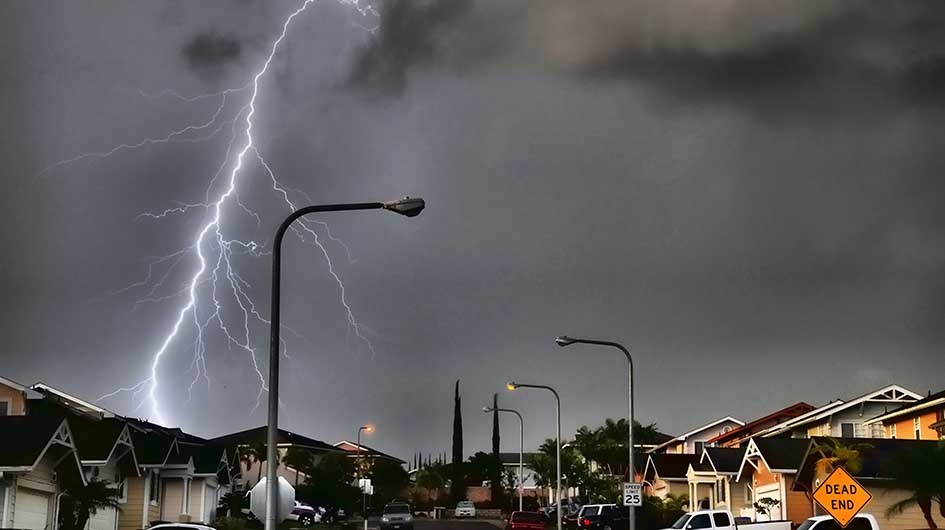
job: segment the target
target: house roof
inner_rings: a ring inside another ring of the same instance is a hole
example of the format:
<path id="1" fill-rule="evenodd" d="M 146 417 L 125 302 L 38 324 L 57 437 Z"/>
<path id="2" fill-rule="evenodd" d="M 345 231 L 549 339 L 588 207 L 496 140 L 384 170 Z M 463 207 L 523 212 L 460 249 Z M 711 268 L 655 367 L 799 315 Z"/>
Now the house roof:
<path id="1" fill-rule="evenodd" d="M 705 447 L 701 458 L 701 462 L 709 464 L 716 473 L 723 474 L 737 474 L 740 468 L 746 449 L 744 448 L 733 448 Z"/>
<path id="2" fill-rule="evenodd" d="M 935 406 L 945 404 L 945 390 L 928 396 L 912 403 L 906 404 L 891 411 L 871 419 L 863 423 L 866 425 L 882 422 L 892 419 L 910 414 L 919 412 Z"/>
<path id="3" fill-rule="evenodd" d="M 50 398 L 46 393 L 47 399 L 38 400 L 31 405 L 30 416 L 45 416 L 54 420 L 68 418 L 77 453 L 84 465 L 92 465 L 104 463 L 109 459 L 117 445 L 122 442 L 123 433 L 127 427 L 127 423 L 121 419 L 108 416 L 103 416 L 82 406 L 76 407 L 56 396 Z M 127 444 L 129 435 L 124 435 Z"/>
<path id="4" fill-rule="evenodd" d="M 861 469 L 851 474 L 856 478 L 864 481 L 893 479 L 894 475 L 890 471 L 897 465 L 898 459 L 906 455 L 910 452 L 925 448 L 937 448 L 941 449 L 938 441 L 926 440 L 840 438 L 813 437 L 800 465 L 797 479 L 805 488 L 810 488 L 814 475 L 814 468 L 816 463 L 823 455 L 822 448 L 831 446 L 833 440 L 845 446 L 855 448 L 860 454 Z"/>
<path id="5" fill-rule="evenodd" d="M 362 456 L 367 456 L 387 459 L 402 464 L 406 464 L 406 462 L 398 458 L 362 444 L 360 444 L 360 452 Z M 347 440 L 343 440 L 333 445 L 334 447 L 348 452 L 357 453 L 358 444 Z"/>
<path id="6" fill-rule="evenodd" d="M 162 432 L 154 431 L 147 432 L 133 426 L 130 430 L 138 461 L 140 465 L 147 465 L 151 466 L 164 464 L 167 460 L 172 446 L 174 442 L 174 438 Z"/>
<path id="7" fill-rule="evenodd" d="M 0 437 L 0 468 L 32 467 L 37 461 L 64 421 L 64 417 L 55 417 L 51 415 L 27 415 L 25 416 L 0 416 L 0 432 L 7 433 L 15 433 L 15 436 L 6 435 Z"/>
<path id="8" fill-rule="evenodd" d="M 209 441 L 221 446 L 230 447 L 240 445 L 246 445 L 254 443 L 265 443 L 267 426 L 261 426 L 256 428 L 214 438 Z M 282 429 L 278 429 L 278 434 L 277 441 L 278 445 L 289 445 L 301 447 L 314 450 L 331 451 L 333 452 L 342 450 L 324 442 Z"/>
<path id="9" fill-rule="evenodd" d="M 689 466 L 694 464 L 699 466 L 699 461 L 700 455 L 688 454 L 658 453 L 650 453 L 648 457 L 646 465 L 644 469 L 644 478 L 648 479 L 654 476 L 651 472 L 660 478 L 665 480 L 669 479 L 686 480 Z"/>
<path id="10" fill-rule="evenodd" d="M 759 457 L 770 471 L 778 473 L 796 473 L 810 444 L 810 439 L 794 438 L 752 438 L 746 448 L 738 473 L 737 480 L 741 480 L 741 474 L 745 470 L 750 458 Z"/>
<path id="11" fill-rule="evenodd" d="M 821 420 L 838 412 L 871 401 L 893 403 L 901 403 L 905 401 L 917 401 L 921 396 L 898 385 L 892 384 L 847 401 L 839 400 L 787 421 L 760 432 L 759 435 L 766 436 L 775 436 L 789 431 L 793 428 Z"/>
<path id="12" fill-rule="evenodd" d="M 31 386 L 32 389 L 41 393 L 49 399 L 56 401 L 64 405 L 71 407 L 74 411 L 91 414 L 96 414 L 106 418 L 117 416 L 113 412 L 98 406 L 41 382 L 38 382 Z"/>
<path id="13" fill-rule="evenodd" d="M 734 422 L 740 426 L 744 426 L 744 422 L 731 416 L 726 416 L 692 430 L 684 434 L 674 437 L 673 437 L 650 450 L 650 452 L 655 452 L 678 441 L 684 441 L 691 436 L 698 433 L 711 428 L 727 421 Z"/>
<path id="14" fill-rule="evenodd" d="M 708 440 L 707 443 L 716 443 L 725 440 L 741 439 L 750 436 L 755 428 L 768 422 L 775 421 L 786 416 L 791 419 L 811 411 L 816 407 L 805 402 L 799 402 L 747 423 L 728 432 L 722 433 Z"/>
<path id="15" fill-rule="evenodd" d="M 187 459 L 192 459 L 194 466 L 194 474 L 216 474 L 221 468 L 226 466 L 225 451 L 223 447 L 215 444 L 205 445 L 198 445 L 186 443 L 178 444 L 180 456 L 178 460 L 185 464 Z"/>

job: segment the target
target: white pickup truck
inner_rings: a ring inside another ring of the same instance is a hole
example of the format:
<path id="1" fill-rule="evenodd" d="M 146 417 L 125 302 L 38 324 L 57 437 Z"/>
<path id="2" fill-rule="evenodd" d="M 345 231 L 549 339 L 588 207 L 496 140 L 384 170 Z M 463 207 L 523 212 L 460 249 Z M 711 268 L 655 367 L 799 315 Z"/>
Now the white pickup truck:
<path id="1" fill-rule="evenodd" d="M 748 530 L 792 530 L 791 521 L 771 521 L 752 523 L 737 523 L 730 511 L 724 510 L 702 510 L 683 514 L 668 530 L 735 530 L 742 527 Z M 827 530 L 826 528 L 816 530 Z"/>
<path id="2" fill-rule="evenodd" d="M 808 519 L 799 526 L 797 530 L 842 530 L 841 526 L 829 516 L 817 516 Z M 846 530 L 880 530 L 878 522 L 874 516 L 870 514 L 858 514 L 847 525 Z"/>

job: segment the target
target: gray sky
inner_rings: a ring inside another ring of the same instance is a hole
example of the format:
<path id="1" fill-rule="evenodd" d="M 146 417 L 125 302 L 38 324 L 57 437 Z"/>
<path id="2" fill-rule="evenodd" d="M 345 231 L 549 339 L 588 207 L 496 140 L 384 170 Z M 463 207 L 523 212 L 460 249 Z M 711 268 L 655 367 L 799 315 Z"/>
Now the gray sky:
<path id="1" fill-rule="evenodd" d="M 462 378 L 466 453 L 488 448 L 491 422 L 479 409 L 498 390 L 502 404 L 524 411 L 529 445 L 551 435 L 553 415 L 547 395 L 503 392 L 506 379 L 555 385 L 562 395 L 565 432 L 624 414 L 625 363 L 616 351 L 555 347 L 552 338 L 561 333 L 622 340 L 636 353 L 638 416 L 672 434 L 728 414 L 747 420 L 801 400 L 818 404 L 895 382 L 917 391 L 940 390 L 945 315 L 942 96 L 945 73 L 945 13 L 938 3 L 794 2 L 595 2 L 578 10 L 572 2 L 395 2 L 377 5 L 380 17 L 323 0 L 296 17 L 258 89 L 253 142 L 283 184 L 322 202 L 386 200 L 407 194 L 425 197 L 429 209 L 413 220 L 376 212 L 323 216 L 351 254 L 315 223 L 367 345 L 350 325 L 324 255 L 310 243 L 287 239 L 283 305 L 289 359 L 283 365 L 283 426 L 328 441 L 351 437 L 364 421 L 378 425 L 370 444 L 401 456 L 449 450 L 453 380 Z M 90 399 L 142 380 L 188 296 L 176 295 L 199 267 L 193 250 L 154 266 L 148 283 L 149 262 L 188 247 L 212 215 L 200 207 L 158 220 L 139 216 L 219 196 L 223 181 L 210 178 L 227 161 L 231 127 L 204 141 L 151 144 L 48 168 L 53 163 L 207 122 L 222 101 L 216 96 L 186 102 L 163 91 L 189 96 L 242 87 L 258 72 L 295 1 L 222 0 L 196 3 L 8 2 L 0 19 L 0 113 L 6 192 L 0 195 L 2 374 L 27 383 L 40 380 Z M 247 351 L 225 340 L 217 323 L 206 326 L 204 358 L 210 381 L 199 378 L 188 401 L 196 345 L 191 313 L 160 361 L 157 394 L 165 419 L 204 436 L 263 424 L 265 406 L 253 411 L 259 386 Z M 238 198 L 222 209 L 222 237 L 267 245 L 286 207 L 252 154 L 238 174 Z M 230 263 L 262 315 L 268 315 L 269 256 L 232 255 Z M 224 276 L 216 284 L 222 321 L 235 337 L 242 337 L 244 320 Z M 251 93 L 231 93 L 217 123 L 176 139 L 196 139 L 232 119 Z M 151 405 L 124 392 L 101 403 L 119 412 L 149 417 Z M 263 371 L 268 329 L 252 318 L 248 328 Z M 197 287 L 197 317 L 206 321 L 214 311 L 210 281 Z M 242 113 L 233 149 L 245 144 Z M 219 249 L 208 243 L 203 252 L 215 261 Z"/>

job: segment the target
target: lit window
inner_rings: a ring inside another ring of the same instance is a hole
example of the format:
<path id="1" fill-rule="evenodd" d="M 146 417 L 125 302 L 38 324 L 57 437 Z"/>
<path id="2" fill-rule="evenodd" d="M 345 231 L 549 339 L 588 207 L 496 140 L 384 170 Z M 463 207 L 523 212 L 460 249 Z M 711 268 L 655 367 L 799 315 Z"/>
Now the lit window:
<path id="1" fill-rule="evenodd" d="M 890 438 L 894 439 L 897 438 L 897 426 L 894 422 L 894 424 L 890 425 Z"/>
<path id="2" fill-rule="evenodd" d="M 913 421 L 913 425 L 914 429 L 915 437 L 914 439 L 918 440 L 921 439 L 921 424 L 920 419 L 919 417 L 915 417 Z"/>

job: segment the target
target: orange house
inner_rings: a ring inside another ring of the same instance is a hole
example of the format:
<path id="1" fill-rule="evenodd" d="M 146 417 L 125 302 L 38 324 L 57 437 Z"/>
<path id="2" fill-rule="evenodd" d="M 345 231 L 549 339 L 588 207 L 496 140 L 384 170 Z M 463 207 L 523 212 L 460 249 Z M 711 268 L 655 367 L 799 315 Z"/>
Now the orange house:
<path id="1" fill-rule="evenodd" d="M 796 526 L 813 515 L 812 500 L 805 491 L 794 491 L 795 482 L 799 467 L 807 452 L 812 440 L 791 438 L 754 438 L 749 440 L 736 481 L 746 483 L 749 490 L 746 494 L 746 500 L 749 505 L 757 503 L 763 499 L 769 499 L 775 503 L 767 515 L 756 509 L 753 518 L 757 520 L 789 520 Z"/>
<path id="2" fill-rule="evenodd" d="M 920 440 L 938 440 L 945 439 L 945 390 L 934 394 L 930 394 L 925 398 L 910 404 L 905 405 L 871 419 L 864 423 L 864 425 L 882 425 L 887 439 Z"/>

